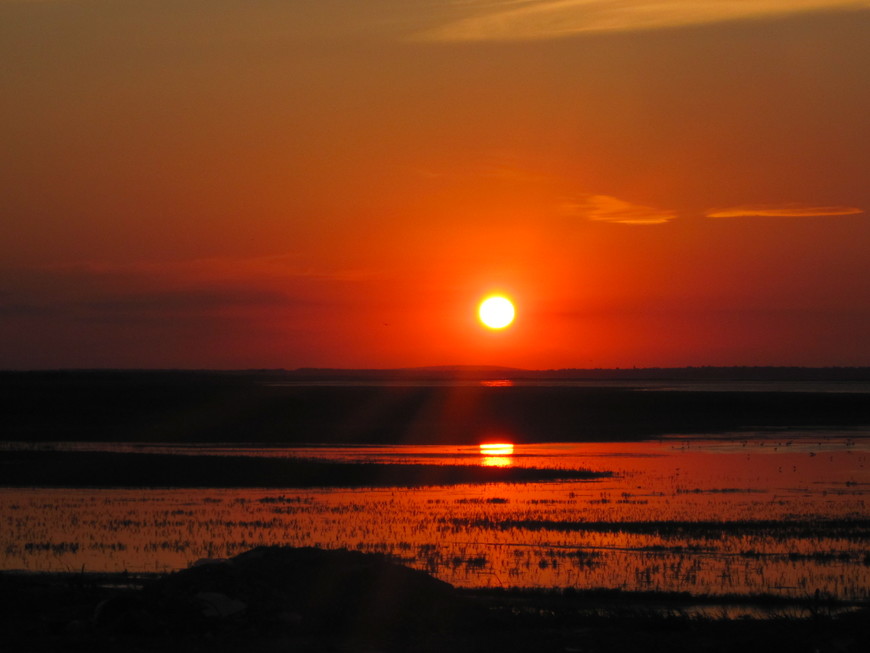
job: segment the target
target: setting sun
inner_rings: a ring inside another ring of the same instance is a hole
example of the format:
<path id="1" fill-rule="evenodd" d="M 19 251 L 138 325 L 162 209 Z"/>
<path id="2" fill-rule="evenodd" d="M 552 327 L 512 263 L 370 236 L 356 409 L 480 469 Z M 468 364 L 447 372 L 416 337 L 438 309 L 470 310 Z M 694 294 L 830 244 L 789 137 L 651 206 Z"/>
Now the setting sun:
<path id="1" fill-rule="evenodd" d="M 515 311 L 513 304 L 507 299 L 501 296 L 490 296 L 481 303 L 478 311 L 481 322 L 488 327 L 494 329 L 501 329 L 508 326 L 514 321 Z"/>

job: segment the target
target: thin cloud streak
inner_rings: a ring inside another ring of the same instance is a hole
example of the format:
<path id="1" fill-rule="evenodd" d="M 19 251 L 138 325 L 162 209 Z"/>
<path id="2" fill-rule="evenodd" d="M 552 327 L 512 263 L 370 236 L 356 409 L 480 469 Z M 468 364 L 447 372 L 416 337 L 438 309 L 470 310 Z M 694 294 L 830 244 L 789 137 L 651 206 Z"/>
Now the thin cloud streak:
<path id="1" fill-rule="evenodd" d="M 767 205 L 748 205 L 712 210 L 706 213 L 706 217 L 713 218 L 767 217 L 810 217 L 847 216 L 865 213 L 861 208 L 846 206 L 820 206 L 790 204 L 781 206 Z"/>
<path id="2" fill-rule="evenodd" d="M 634 225 L 649 225 L 666 223 L 678 217 L 673 212 L 627 202 L 611 196 L 603 195 L 591 195 L 578 202 L 567 203 L 563 206 L 563 210 L 566 214 L 579 216 L 594 221 Z"/>
<path id="3" fill-rule="evenodd" d="M 316 302 L 309 299 L 301 299 L 286 293 L 256 289 L 197 288 L 186 290 L 172 290 L 102 296 L 96 293 L 94 298 L 84 300 L 73 298 L 43 297 L 36 293 L 22 294 L 22 298 L 14 302 L 0 302 L 0 316 L 10 319 L 57 317 L 76 317 L 82 319 L 111 318 L 137 321 L 148 316 L 154 319 L 176 318 L 180 315 L 211 315 L 250 311 L 292 311 L 318 306 Z"/>
<path id="4" fill-rule="evenodd" d="M 862 9 L 870 8 L 870 3 L 865 0 L 708 0 L 673 0 L 664 3 L 658 0 L 508 0 L 500 2 L 483 0 L 466 4 L 462 7 L 468 14 L 456 20 L 418 35 L 420 40 L 439 41 L 505 41 L 550 39 L 591 32 L 616 32 L 668 28 L 736 20 L 773 17 L 812 11 Z"/>
<path id="5" fill-rule="evenodd" d="M 164 319 L 181 315 L 252 315 L 258 313 L 283 314 L 289 312 L 309 311 L 334 301 L 325 289 L 330 286 L 353 284 L 375 277 L 363 271 L 314 269 L 301 266 L 292 254 L 249 258 L 219 258 L 173 261 L 146 261 L 123 264 L 92 262 L 69 265 L 47 265 L 28 268 L 0 270 L 0 317 L 11 320 L 51 316 L 100 321 L 139 321 L 143 319 Z"/>
<path id="6" fill-rule="evenodd" d="M 128 263 L 94 261 L 60 264 L 41 264 L 19 269 L 24 274 L 43 273 L 61 276 L 71 276 L 117 278 L 182 279 L 195 282 L 225 282 L 233 280 L 270 279 L 330 280 L 343 282 L 362 281 L 379 278 L 384 272 L 375 268 L 340 268 L 324 266 L 313 266 L 304 262 L 301 254 L 288 253 L 253 257 L 218 257 L 162 261 L 154 260 L 133 261 Z"/>

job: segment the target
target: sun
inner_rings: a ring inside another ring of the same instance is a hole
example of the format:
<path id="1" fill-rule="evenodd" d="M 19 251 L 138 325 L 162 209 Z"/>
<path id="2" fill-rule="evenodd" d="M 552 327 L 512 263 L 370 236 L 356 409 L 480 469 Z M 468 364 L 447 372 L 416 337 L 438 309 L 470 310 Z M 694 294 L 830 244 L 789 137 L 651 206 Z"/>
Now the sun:
<path id="1" fill-rule="evenodd" d="M 483 301 L 479 307 L 478 314 L 480 319 L 483 324 L 492 329 L 501 329 L 507 327 L 513 322 L 515 315 L 515 310 L 513 305 L 510 300 L 502 296 L 490 296 Z"/>

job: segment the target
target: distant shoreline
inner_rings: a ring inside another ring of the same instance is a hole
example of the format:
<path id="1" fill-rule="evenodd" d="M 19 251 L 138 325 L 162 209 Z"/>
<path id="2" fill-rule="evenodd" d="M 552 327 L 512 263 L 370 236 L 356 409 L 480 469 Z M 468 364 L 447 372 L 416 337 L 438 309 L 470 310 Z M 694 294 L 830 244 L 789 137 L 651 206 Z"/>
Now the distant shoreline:
<path id="1" fill-rule="evenodd" d="M 375 380 L 488 380 L 497 379 L 520 380 L 636 381 L 782 381 L 870 382 L 870 366 L 693 366 L 671 367 L 591 368 L 526 369 L 499 366 L 446 365 L 402 368 L 331 368 L 305 367 L 293 369 L 274 368 L 226 369 L 201 369 L 125 368 L 0 370 L 0 379 L 41 376 L 48 377 L 90 376 L 161 375 L 168 374 L 191 377 L 215 376 L 257 378 L 262 381 Z"/>
<path id="2" fill-rule="evenodd" d="M 472 380 L 502 379 L 520 381 L 563 380 L 590 381 L 814 381 L 843 382 L 870 381 L 870 367 L 727 366 L 620 368 L 568 368 L 535 370 L 493 366 L 437 366 L 412 368 L 380 369 L 300 368 L 293 370 L 275 370 L 294 380 L 343 379 L 360 379 L 383 380 L 389 379 Z"/>

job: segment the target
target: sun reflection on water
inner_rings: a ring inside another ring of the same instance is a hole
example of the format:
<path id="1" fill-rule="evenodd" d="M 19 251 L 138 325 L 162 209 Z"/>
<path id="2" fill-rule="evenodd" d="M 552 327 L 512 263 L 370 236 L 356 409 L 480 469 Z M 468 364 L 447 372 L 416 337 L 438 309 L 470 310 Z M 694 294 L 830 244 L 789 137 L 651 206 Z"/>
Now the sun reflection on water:
<path id="1" fill-rule="evenodd" d="M 514 445 L 509 443 L 488 443 L 479 445 L 480 451 L 482 457 L 481 466 L 496 467 L 508 467 L 512 465 L 512 456 L 514 452 Z"/>

